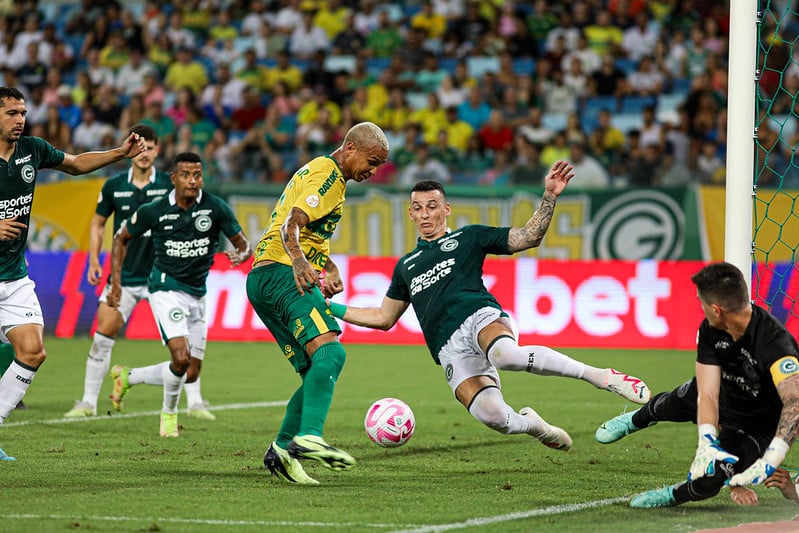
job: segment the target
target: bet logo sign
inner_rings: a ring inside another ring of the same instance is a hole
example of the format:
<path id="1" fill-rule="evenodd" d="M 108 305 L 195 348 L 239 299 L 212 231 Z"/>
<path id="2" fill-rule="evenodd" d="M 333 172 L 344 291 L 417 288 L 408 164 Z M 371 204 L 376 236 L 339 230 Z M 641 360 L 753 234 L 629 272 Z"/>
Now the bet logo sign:
<path id="1" fill-rule="evenodd" d="M 685 219 L 681 206 L 669 196 L 658 191 L 649 190 L 625 192 L 602 206 L 593 218 L 592 225 L 592 256 L 597 259 L 617 259 L 630 260 L 653 259 L 660 260 L 679 259 L 683 251 L 685 227 Z"/>

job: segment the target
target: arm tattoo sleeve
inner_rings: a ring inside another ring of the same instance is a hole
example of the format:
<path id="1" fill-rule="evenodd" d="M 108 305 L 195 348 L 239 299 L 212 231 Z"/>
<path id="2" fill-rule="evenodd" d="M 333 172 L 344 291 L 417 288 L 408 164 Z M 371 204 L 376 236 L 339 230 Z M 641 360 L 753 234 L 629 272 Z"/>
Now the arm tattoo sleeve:
<path id="1" fill-rule="evenodd" d="M 799 375 L 788 378 L 778 385 L 778 391 L 783 402 L 783 406 L 775 437 L 776 436 L 781 438 L 790 445 L 794 442 L 799 432 Z"/>
<path id="2" fill-rule="evenodd" d="M 511 228 L 508 239 L 509 250 L 513 253 L 539 246 L 543 238 L 547 231 L 554 213 L 557 197 L 551 193 L 545 192 L 539 205 L 534 214 L 522 228 Z"/>

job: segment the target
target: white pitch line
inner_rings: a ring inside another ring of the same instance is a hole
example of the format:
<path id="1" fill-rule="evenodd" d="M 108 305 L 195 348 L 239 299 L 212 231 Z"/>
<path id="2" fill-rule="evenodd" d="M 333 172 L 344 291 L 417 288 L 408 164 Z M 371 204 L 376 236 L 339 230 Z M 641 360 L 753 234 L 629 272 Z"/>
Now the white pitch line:
<path id="1" fill-rule="evenodd" d="M 546 507 L 541 509 L 537 509 L 512 513 L 490 517 L 477 518 L 455 523 L 423 526 L 415 528 L 394 531 L 391 533 L 434 533 L 470 527 L 487 525 L 539 516 L 547 516 L 578 511 L 586 509 L 605 506 L 629 500 L 629 497 L 620 497 L 576 504 L 568 504 Z"/>
<path id="2" fill-rule="evenodd" d="M 31 420 L 7 423 L 3 424 L 2 427 L 6 428 L 32 425 L 36 424 L 49 425 L 83 422 L 106 421 L 127 418 L 132 418 L 159 415 L 161 411 L 154 411 L 127 413 L 122 413 L 79 418 L 62 418 L 46 420 Z M 266 407 L 275 407 L 287 405 L 288 401 L 281 401 L 264 402 L 248 403 L 240 403 L 217 405 L 208 407 L 208 411 L 217 411 L 247 409 Z M 186 409 L 179 411 L 182 413 L 186 413 Z"/>
<path id="3" fill-rule="evenodd" d="M 343 528 L 362 527 L 380 529 L 407 527 L 393 524 L 343 522 L 304 522 L 253 520 L 189 519 L 166 517 L 77 516 L 52 514 L 41 515 L 25 513 L 27 514 L 16 514 L 0 515 L 0 518 L 20 520 L 24 519 L 37 520 L 47 519 L 62 520 L 89 520 L 113 522 L 134 522 L 169 523 L 203 525 L 240 526 L 260 527 L 267 526 L 307 527 L 330 528 Z M 393 533 L 433 533 L 469 527 L 480 526 L 539 516 L 547 516 L 572 512 L 614 504 L 629 500 L 629 496 L 574 504 L 568 504 L 512 513 L 490 517 L 476 518 L 457 523 L 421 526 L 394 531 Z"/>

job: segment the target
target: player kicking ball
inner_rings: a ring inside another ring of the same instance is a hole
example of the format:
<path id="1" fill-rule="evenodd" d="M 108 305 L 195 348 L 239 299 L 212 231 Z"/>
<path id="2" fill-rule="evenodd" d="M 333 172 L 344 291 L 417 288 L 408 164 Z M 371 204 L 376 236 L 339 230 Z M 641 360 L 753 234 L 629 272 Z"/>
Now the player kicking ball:
<path id="1" fill-rule="evenodd" d="M 456 397 L 473 417 L 491 429 L 504 434 L 528 434 L 554 449 L 569 450 L 573 441 L 566 431 L 545 421 L 533 408 L 526 407 L 517 412 L 504 401 L 498 370 L 520 371 L 541 375 L 567 377 L 584 380 L 599 388 L 613 392 L 632 402 L 643 404 L 650 399 L 650 391 L 642 380 L 609 368 L 594 368 L 546 346 L 520 346 L 509 316 L 483 284 L 482 271 L 486 254 L 508 255 L 539 246 L 553 217 L 556 200 L 574 175 L 573 168 L 563 160 L 553 165 L 545 179 L 545 191 L 540 204 L 525 226 L 500 228 L 481 225 L 469 225 L 452 231 L 448 229 L 447 220 L 451 210 L 442 185 L 434 180 L 416 183 L 411 191 L 409 214 L 419 234 L 416 248 L 398 261 L 389 287 L 380 307 L 368 308 L 348 307 L 334 302 L 329 305 L 333 315 L 353 324 L 386 330 L 394 326 L 408 307 L 412 303 L 434 362 L 443 367 L 446 379 Z"/>

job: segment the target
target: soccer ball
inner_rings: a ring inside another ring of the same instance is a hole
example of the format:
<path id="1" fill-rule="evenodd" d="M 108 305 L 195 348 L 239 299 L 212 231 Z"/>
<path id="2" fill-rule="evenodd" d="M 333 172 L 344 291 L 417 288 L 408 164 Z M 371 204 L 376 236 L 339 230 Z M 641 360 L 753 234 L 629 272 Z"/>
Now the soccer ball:
<path id="1" fill-rule="evenodd" d="M 413 435 L 415 428 L 415 417 L 410 407 L 401 400 L 393 398 L 384 398 L 372 403 L 365 416 L 364 425 L 367 436 L 375 443 L 383 447 L 397 447 L 406 443 Z"/>

